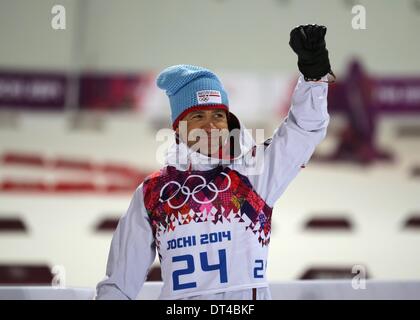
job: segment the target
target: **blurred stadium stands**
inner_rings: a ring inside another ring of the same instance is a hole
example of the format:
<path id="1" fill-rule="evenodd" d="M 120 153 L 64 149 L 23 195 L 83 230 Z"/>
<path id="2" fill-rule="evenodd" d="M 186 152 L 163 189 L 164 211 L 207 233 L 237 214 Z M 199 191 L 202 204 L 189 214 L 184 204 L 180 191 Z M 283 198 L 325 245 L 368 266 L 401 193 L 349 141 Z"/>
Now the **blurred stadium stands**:
<path id="1" fill-rule="evenodd" d="M 54 265 L 65 265 L 67 283 L 82 286 L 93 286 L 103 275 L 112 232 L 120 215 L 126 210 L 132 193 L 142 177 L 158 167 L 154 156 L 159 145 L 154 139 L 154 131 L 146 120 L 116 114 L 106 118 L 102 132 L 81 132 L 69 128 L 69 119 L 57 114 L 44 113 L 30 114 L 23 113 L 18 116 L 17 127 L 10 129 L 0 128 L 0 153 L 2 161 L 0 172 L 0 240 L 1 263 L 0 282 L 33 283 L 32 277 L 48 283 L 51 278 L 38 276 L 36 265 L 51 269 Z M 413 123 L 413 119 L 400 117 L 381 119 L 379 125 L 380 144 L 395 152 L 398 161 L 383 164 L 378 162 L 367 167 L 352 163 L 311 162 L 299 175 L 276 205 L 273 216 L 273 229 L 268 272 L 270 280 L 278 280 L 352 277 L 352 265 L 364 265 L 370 279 L 411 279 L 420 277 L 420 259 L 416 252 L 420 240 L 419 217 L 419 201 L 420 179 L 411 172 L 420 162 L 420 153 L 412 153 L 420 148 L 420 139 L 398 135 L 400 128 Z M 324 142 L 320 145 L 318 153 L 326 153 L 335 145 L 333 128 Z M 4 271 L 8 266 L 32 275 L 27 277 Z M 107 163 L 114 163 L 114 171 L 107 172 Z M 107 189 L 110 185 L 119 183 L 121 188 Z M 159 273 L 153 272 L 152 279 L 159 280 Z M 120 173 L 131 174 L 131 180 Z"/>
<path id="2" fill-rule="evenodd" d="M 57 275 L 53 267 L 62 265 L 67 286 L 93 287 L 103 278 L 111 237 L 119 218 L 127 209 L 133 191 L 146 175 L 159 168 L 162 159 L 156 134 L 159 129 L 169 126 L 169 110 L 165 95 L 153 85 L 155 74 L 168 65 L 182 63 L 204 65 L 220 73 L 230 96 L 232 109 L 250 129 L 265 129 L 265 138 L 269 137 L 286 115 L 297 74 L 296 59 L 288 46 L 289 28 L 301 23 L 322 23 L 328 25 L 327 44 L 338 82 L 330 87 L 330 109 L 332 117 L 327 137 L 317 149 L 312 161 L 301 172 L 275 206 L 267 277 L 274 282 L 301 279 L 354 278 L 353 266 L 362 266 L 367 277 L 374 280 L 420 280 L 420 87 L 419 42 L 406 40 L 416 39 L 420 24 L 418 7 L 411 1 L 362 1 L 368 11 L 367 30 L 352 30 L 351 25 L 351 1 L 267 1 L 261 2 L 236 0 L 195 2 L 187 0 L 168 4 L 164 0 L 148 1 L 62 0 L 67 16 L 67 30 L 59 31 L 50 29 L 51 9 L 56 1 L 44 0 L 36 2 L 0 0 L 0 38 L 3 45 L 0 55 L 0 285 L 50 285 Z M 353 78 L 351 68 L 355 56 L 363 65 L 362 72 Z M 148 280 L 161 280 L 157 259 Z M 183 14 L 173 15 L 176 5 L 182 6 Z M 360 95 L 360 100 L 349 99 L 347 95 Z"/>

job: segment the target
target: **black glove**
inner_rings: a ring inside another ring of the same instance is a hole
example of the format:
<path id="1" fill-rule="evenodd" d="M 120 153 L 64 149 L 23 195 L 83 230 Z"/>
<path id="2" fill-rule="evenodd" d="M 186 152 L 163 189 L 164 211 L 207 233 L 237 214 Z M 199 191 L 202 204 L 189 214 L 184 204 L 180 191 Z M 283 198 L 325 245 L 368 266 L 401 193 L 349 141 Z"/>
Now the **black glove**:
<path id="1" fill-rule="evenodd" d="M 301 25 L 295 28 L 291 31 L 289 45 L 298 56 L 298 67 L 302 74 L 303 74 L 306 81 L 315 81 L 319 80 L 324 76 L 329 73 L 333 74 L 331 70 L 325 39 L 324 39 L 327 29 L 326 27 L 314 24 L 309 24 L 307 25 Z"/>

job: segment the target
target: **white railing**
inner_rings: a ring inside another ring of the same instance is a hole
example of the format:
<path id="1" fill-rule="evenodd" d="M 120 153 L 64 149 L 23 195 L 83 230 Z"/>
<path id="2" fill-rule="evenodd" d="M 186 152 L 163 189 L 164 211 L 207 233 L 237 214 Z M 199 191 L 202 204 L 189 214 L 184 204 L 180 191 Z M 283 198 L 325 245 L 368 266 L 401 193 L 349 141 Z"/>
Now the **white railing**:
<path id="1" fill-rule="evenodd" d="M 270 283 L 270 287 L 273 299 L 278 300 L 361 300 L 369 299 L 376 300 L 398 300 L 402 299 L 415 300 L 420 300 L 420 280 L 410 281 L 389 281 L 367 280 L 364 282 L 355 283 L 350 280 L 301 280 L 297 281 L 277 282 Z M 69 300 L 90 300 L 94 299 L 95 293 L 95 289 L 91 288 L 62 288 L 31 286 L 0 286 L 0 300 L 60 300 L 64 299 Z M 162 286 L 162 282 L 146 282 L 137 298 L 139 300 L 154 300 L 158 298 Z"/>

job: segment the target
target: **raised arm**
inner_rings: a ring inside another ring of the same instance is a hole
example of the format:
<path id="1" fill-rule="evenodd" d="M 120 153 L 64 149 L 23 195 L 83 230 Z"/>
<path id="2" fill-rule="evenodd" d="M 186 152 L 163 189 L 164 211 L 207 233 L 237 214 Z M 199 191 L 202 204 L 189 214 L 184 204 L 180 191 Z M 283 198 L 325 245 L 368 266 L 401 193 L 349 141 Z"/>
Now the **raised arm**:
<path id="1" fill-rule="evenodd" d="M 293 95 L 291 108 L 286 119 L 275 132 L 272 138 L 268 140 L 262 145 L 257 147 L 260 149 L 256 152 L 258 159 L 262 164 L 255 170 L 255 174 L 250 176 L 253 184 L 256 190 L 266 201 L 268 205 L 273 206 L 275 202 L 281 195 L 289 184 L 298 173 L 302 166 L 306 165 L 313 153 L 317 145 L 322 141 L 326 134 L 329 121 L 329 117 L 327 109 L 327 102 L 328 84 L 321 82 L 306 82 L 301 75 L 298 81 Z"/>
<path id="2" fill-rule="evenodd" d="M 275 202 L 281 195 L 302 167 L 306 165 L 318 144 L 322 141 L 326 134 L 329 118 L 327 107 L 328 83 L 330 74 L 335 77 L 331 70 L 328 54 L 325 41 L 326 27 L 315 25 L 296 26 L 291 32 L 289 45 L 298 56 L 298 67 L 301 73 L 294 91 L 290 110 L 286 119 L 275 132 L 272 138 L 257 148 L 257 162 L 260 164 L 251 179 L 256 190 L 266 201 L 268 205 L 273 206 Z"/>

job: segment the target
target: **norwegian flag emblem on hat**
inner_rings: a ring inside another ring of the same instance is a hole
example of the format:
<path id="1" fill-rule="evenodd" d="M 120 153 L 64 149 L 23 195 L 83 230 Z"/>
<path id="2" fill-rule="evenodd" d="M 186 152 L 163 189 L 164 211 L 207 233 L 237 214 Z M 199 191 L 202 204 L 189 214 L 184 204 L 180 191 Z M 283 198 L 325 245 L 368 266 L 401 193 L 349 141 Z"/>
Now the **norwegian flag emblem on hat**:
<path id="1" fill-rule="evenodd" d="M 202 90 L 195 93 L 197 94 L 197 98 L 198 104 L 212 104 L 210 103 L 218 104 L 222 104 L 222 99 L 220 91 L 214 90 Z"/>

